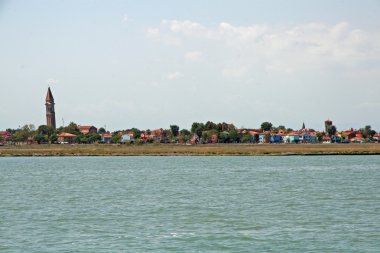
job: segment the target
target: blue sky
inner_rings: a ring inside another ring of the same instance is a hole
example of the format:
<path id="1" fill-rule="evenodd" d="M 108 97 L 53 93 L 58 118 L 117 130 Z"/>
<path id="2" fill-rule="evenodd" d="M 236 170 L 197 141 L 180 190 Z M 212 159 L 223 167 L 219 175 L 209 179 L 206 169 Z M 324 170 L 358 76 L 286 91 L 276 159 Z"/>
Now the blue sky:
<path id="1" fill-rule="evenodd" d="M 106 125 L 109 130 L 137 127 L 143 129 L 168 128 L 170 124 L 177 124 L 182 128 L 189 128 L 193 121 L 233 122 L 237 127 L 258 127 L 263 120 L 297 129 L 305 122 L 307 127 L 322 129 L 324 120 L 330 117 L 339 129 L 369 125 L 380 131 L 380 120 L 377 114 L 380 108 L 379 96 L 380 92 L 380 1 L 152 1 L 0 1 L 0 88 L 2 92 L 0 105 L 0 129 L 31 123 L 36 125 L 45 124 L 44 102 L 47 86 L 51 86 L 56 102 L 56 114 L 58 126 L 71 121 L 84 125 L 92 124 L 98 127 Z"/>

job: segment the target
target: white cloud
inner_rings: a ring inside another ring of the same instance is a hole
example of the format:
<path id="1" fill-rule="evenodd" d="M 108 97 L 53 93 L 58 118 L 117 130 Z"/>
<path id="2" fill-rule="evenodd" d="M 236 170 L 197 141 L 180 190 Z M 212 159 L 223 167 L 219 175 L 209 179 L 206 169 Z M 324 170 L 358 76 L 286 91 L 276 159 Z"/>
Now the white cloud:
<path id="1" fill-rule="evenodd" d="M 165 20 L 161 22 L 164 26 L 168 26 L 171 32 L 178 33 L 182 33 L 188 35 L 199 35 L 203 34 L 207 32 L 207 28 L 202 25 L 198 23 L 186 20 L 187 21 L 169 20 L 171 21 Z"/>
<path id="2" fill-rule="evenodd" d="M 177 72 L 170 73 L 164 76 L 165 79 L 170 80 L 174 80 L 179 79 L 183 77 L 183 74 L 177 71 Z"/>
<path id="3" fill-rule="evenodd" d="M 180 45 L 181 44 L 181 40 L 178 38 L 167 34 L 161 33 L 159 29 L 155 28 L 149 28 L 146 32 L 146 37 L 153 40 L 158 41 L 167 45 L 176 46 Z"/>
<path id="4" fill-rule="evenodd" d="M 182 42 L 182 46 L 190 48 L 195 44 L 201 45 L 200 49 L 204 52 L 218 60 L 215 64 L 221 65 L 222 69 L 227 68 L 222 72 L 230 77 L 243 71 L 232 70 L 228 67 L 232 62 L 238 66 L 243 66 L 249 71 L 259 67 L 269 72 L 295 73 L 307 69 L 324 69 L 339 65 L 346 66 L 354 66 L 365 61 L 380 59 L 380 33 L 366 31 L 358 29 L 352 29 L 348 23 L 342 22 L 332 25 L 313 23 L 290 26 L 259 25 L 239 26 L 223 22 L 216 26 L 210 27 L 191 21 L 163 20 L 159 28 L 150 28 L 147 32 L 147 38 L 158 40 L 166 44 L 178 44 Z M 190 51 L 184 55 L 186 60 L 199 60 L 202 56 L 196 52 Z"/>
<path id="5" fill-rule="evenodd" d="M 197 62 L 201 60 L 203 55 L 202 54 L 201 52 L 197 51 L 190 51 L 186 53 L 184 57 L 185 57 L 186 60 L 191 61 Z"/>

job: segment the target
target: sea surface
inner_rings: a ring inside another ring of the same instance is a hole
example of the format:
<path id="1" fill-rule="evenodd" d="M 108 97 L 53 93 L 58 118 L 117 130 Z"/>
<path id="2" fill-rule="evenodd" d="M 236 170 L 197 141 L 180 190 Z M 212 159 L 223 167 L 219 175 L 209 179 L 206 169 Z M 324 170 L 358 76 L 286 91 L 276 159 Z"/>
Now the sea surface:
<path id="1" fill-rule="evenodd" d="M 299 157 L 88 157 L 0 158 L 0 252 L 308 252 L 380 252 L 380 156 L 319 156 Z"/>

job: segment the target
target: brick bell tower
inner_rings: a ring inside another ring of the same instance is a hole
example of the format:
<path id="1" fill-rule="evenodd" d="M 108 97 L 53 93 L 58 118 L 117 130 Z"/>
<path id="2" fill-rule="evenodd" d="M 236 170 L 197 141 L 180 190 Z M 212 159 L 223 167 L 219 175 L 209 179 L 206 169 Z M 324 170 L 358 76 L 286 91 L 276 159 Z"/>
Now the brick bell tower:
<path id="1" fill-rule="evenodd" d="M 46 110 L 46 125 L 50 127 L 56 128 L 55 112 L 54 105 L 55 105 L 54 100 L 50 87 L 48 87 L 48 89 L 45 102 Z"/>

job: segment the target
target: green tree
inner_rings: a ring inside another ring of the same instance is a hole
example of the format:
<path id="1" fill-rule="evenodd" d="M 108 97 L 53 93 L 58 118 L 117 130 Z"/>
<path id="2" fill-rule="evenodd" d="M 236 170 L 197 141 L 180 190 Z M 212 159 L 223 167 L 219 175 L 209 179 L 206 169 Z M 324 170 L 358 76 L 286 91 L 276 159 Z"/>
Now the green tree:
<path id="1" fill-rule="evenodd" d="M 121 136 L 116 132 L 114 133 L 113 134 L 110 141 L 112 143 L 119 143 L 121 139 Z"/>
<path id="2" fill-rule="evenodd" d="M 228 132 L 229 134 L 230 141 L 235 143 L 240 142 L 240 138 L 239 135 L 235 129 L 233 129 Z"/>
<path id="3" fill-rule="evenodd" d="M 279 124 L 278 129 L 281 130 L 285 131 L 286 130 L 285 126 L 281 125 L 280 126 Z"/>
<path id="4" fill-rule="evenodd" d="M 53 134 L 54 132 L 55 134 L 55 129 L 53 127 L 49 127 L 46 125 L 40 125 L 37 130 L 38 133 L 43 135 L 47 135 L 49 136 Z"/>
<path id="5" fill-rule="evenodd" d="M 230 141 L 230 137 L 228 132 L 226 131 L 224 131 L 220 133 L 219 136 L 219 141 L 222 143 L 228 143 Z"/>
<path id="6" fill-rule="evenodd" d="M 133 138 L 136 139 L 140 139 L 141 135 L 141 131 L 140 130 L 136 128 L 132 128 L 131 130 L 133 134 Z"/>
<path id="7" fill-rule="evenodd" d="M 177 125 L 170 125 L 171 134 L 175 137 L 177 137 L 179 133 L 179 126 Z"/>
<path id="8" fill-rule="evenodd" d="M 98 130 L 99 135 L 100 134 L 102 134 L 106 133 L 106 129 L 104 127 L 100 127 Z"/>
<path id="9" fill-rule="evenodd" d="M 271 130 L 273 125 L 271 124 L 273 123 L 267 122 L 263 122 L 261 125 L 261 130 L 264 131 L 269 131 Z"/>
<path id="10" fill-rule="evenodd" d="M 192 124 L 191 131 L 192 133 L 196 133 L 200 138 L 202 135 L 202 133 L 205 129 L 205 125 L 202 123 L 195 122 Z"/>
<path id="11" fill-rule="evenodd" d="M 248 133 L 244 134 L 241 138 L 241 142 L 243 143 L 246 143 L 251 142 L 252 138 L 252 136 Z"/>
<path id="12" fill-rule="evenodd" d="M 326 127 L 327 132 L 329 136 L 335 136 L 335 135 L 337 131 L 337 130 L 335 126 L 336 125 L 330 125 Z"/>
<path id="13" fill-rule="evenodd" d="M 319 132 L 317 132 L 316 137 L 319 142 L 321 142 L 322 141 L 324 136 L 323 133 Z"/>
<path id="14" fill-rule="evenodd" d="M 48 142 L 48 140 L 47 135 L 44 135 L 40 133 L 38 133 L 33 137 L 34 141 L 35 141 L 39 144 Z"/>
<path id="15" fill-rule="evenodd" d="M 51 134 L 48 138 L 49 141 L 53 143 L 56 142 L 57 142 L 58 138 L 57 134 L 56 133 L 52 133 L 54 134 Z"/>
<path id="16" fill-rule="evenodd" d="M 182 129 L 181 131 L 180 129 L 180 137 L 184 143 L 185 142 L 186 142 L 190 140 L 191 136 L 191 135 L 190 131 L 186 129 Z"/>
<path id="17" fill-rule="evenodd" d="M 93 143 L 97 142 L 101 140 L 101 136 L 99 134 L 95 133 L 89 133 L 85 135 L 87 136 L 86 137 L 88 141 L 88 143 Z"/>
<path id="18" fill-rule="evenodd" d="M 30 138 L 34 137 L 35 133 L 36 135 L 35 126 L 32 124 L 26 124 L 21 128 L 16 130 L 12 136 L 11 139 L 11 141 L 16 142 L 25 142 Z"/>
<path id="19" fill-rule="evenodd" d="M 16 129 L 15 129 L 7 128 L 6 131 L 12 134 L 13 134 L 18 130 Z"/>
<path id="20" fill-rule="evenodd" d="M 205 125 L 205 129 L 208 130 L 217 129 L 217 124 L 215 124 L 215 123 L 211 121 L 207 121 Z"/>
<path id="21" fill-rule="evenodd" d="M 203 142 L 208 143 L 209 141 L 209 136 L 207 132 L 205 131 L 203 132 L 202 133 L 201 138 Z"/>
<path id="22" fill-rule="evenodd" d="M 84 135 L 81 135 L 79 138 L 79 142 L 82 143 L 86 144 L 89 143 L 89 139 Z"/>
<path id="23" fill-rule="evenodd" d="M 373 137 L 376 133 L 376 131 L 372 130 L 371 126 L 369 125 L 367 125 L 363 128 L 359 129 L 359 132 L 362 134 L 363 138 L 373 139 Z"/>
<path id="24" fill-rule="evenodd" d="M 234 130 L 237 128 L 232 124 L 229 124 L 225 122 L 221 122 L 223 123 L 218 123 L 217 126 L 217 130 L 220 132 Z"/>
<path id="25" fill-rule="evenodd" d="M 79 129 L 79 127 L 76 123 L 72 122 L 70 122 L 70 124 L 63 128 L 63 132 L 69 133 L 73 134 L 78 135 L 81 133 Z"/>

